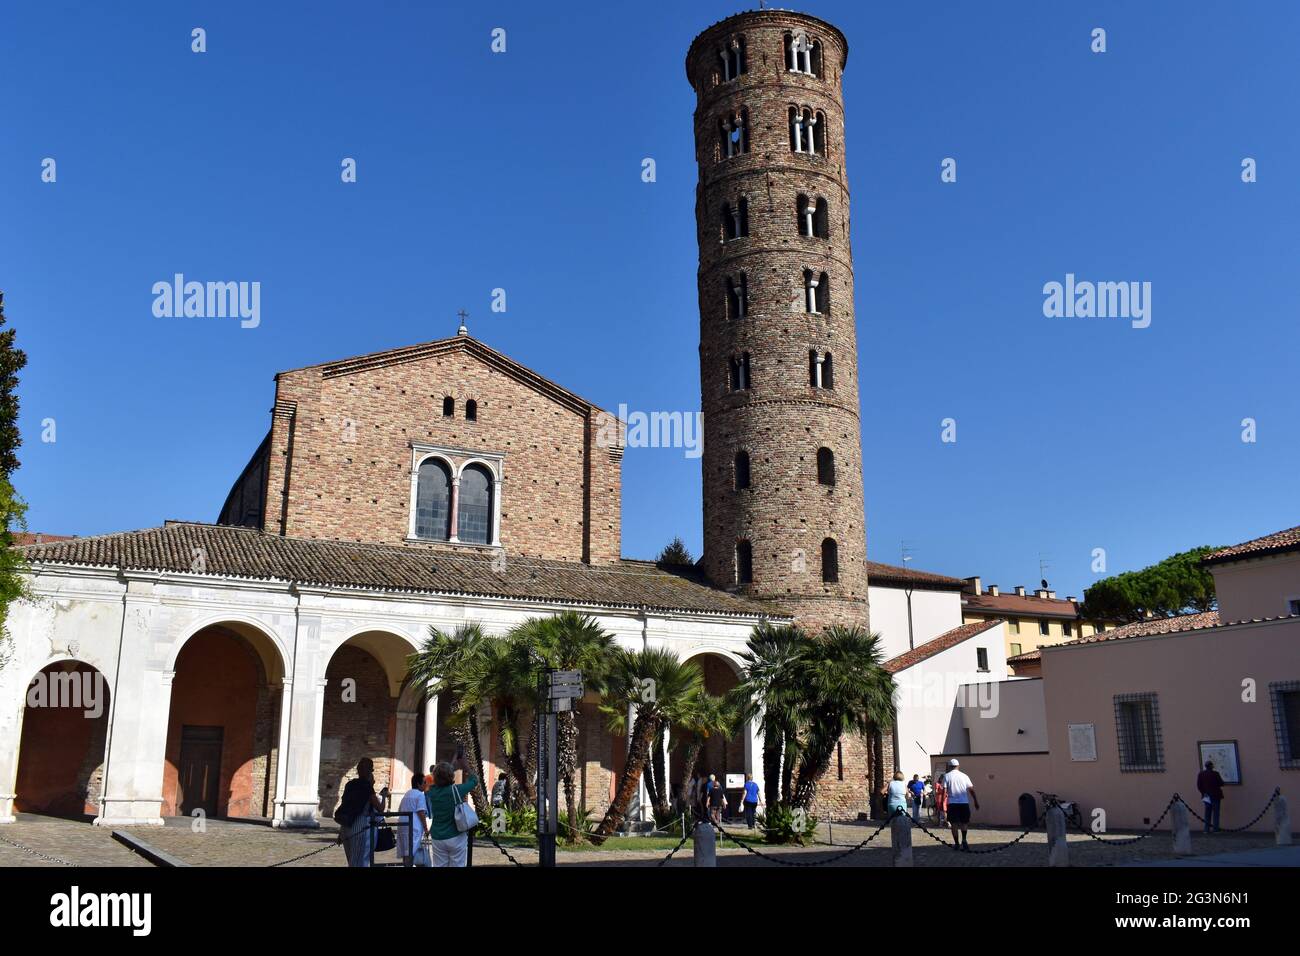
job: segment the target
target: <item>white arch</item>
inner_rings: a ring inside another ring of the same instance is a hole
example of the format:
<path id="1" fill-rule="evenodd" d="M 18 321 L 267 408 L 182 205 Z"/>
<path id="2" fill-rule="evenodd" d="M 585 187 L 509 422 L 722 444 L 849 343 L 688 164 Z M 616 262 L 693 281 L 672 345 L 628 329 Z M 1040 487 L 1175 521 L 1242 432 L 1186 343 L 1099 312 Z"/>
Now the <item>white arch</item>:
<path id="1" fill-rule="evenodd" d="M 414 468 L 414 473 L 418 475 L 421 466 L 429 459 L 435 459 L 442 462 L 446 466 L 449 476 L 456 477 L 458 473 L 452 460 L 445 453 L 431 451 L 417 455 Z"/>
<path id="2" fill-rule="evenodd" d="M 730 665 L 737 680 L 743 679 L 743 660 L 733 650 L 717 645 L 694 646 L 683 659 L 683 663 L 709 653 L 723 658 Z"/>
<path id="3" fill-rule="evenodd" d="M 179 640 L 173 642 L 168 652 L 165 668 L 167 672 L 175 672 L 179 656 L 183 648 L 193 637 L 206 628 L 226 624 L 241 624 L 250 628 L 267 641 L 276 652 L 277 660 L 268 660 L 259 641 L 249 640 L 250 645 L 262 660 L 269 682 L 273 684 L 293 673 L 291 655 L 276 632 L 263 621 L 254 616 L 237 612 L 223 611 L 216 612 L 190 625 Z M 272 663 L 278 664 L 279 672 L 273 672 Z"/>
<path id="4" fill-rule="evenodd" d="M 110 694 L 115 694 L 115 689 L 112 680 L 106 669 L 88 660 L 66 653 L 59 653 L 52 656 L 34 669 L 20 687 L 21 694 L 19 703 L 21 711 L 26 708 L 26 698 L 27 690 L 35 678 L 48 667 L 58 663 L 71 662 L 84 665 L 92 668 L 101 675 L 106 684 Z"/>
<path id="5" fill-rule="evenodd" d="M 400 673 L 394 673 L 391 650 L 383 649 L 376 641 L 356 641 L 357 638 L 372 634 L 395 638 L 405 646 L 410 653 L 420 650 L 420 643 L 407 632 L 385 624 L 363 625 L 355 626 L 346 637 L 330 648 L 323 661 L 322 676 L 327 673 L 330 664 L 338 651 L 349 644 L 364 651 L 376 660 L 384 671 L 393 697 L 401 695 L 407 672 L 405 661 L 406 654 L 401 655 Z"/>
<path id="6" fill-rule="evenodd" d="M 473 465 L 480 465 L 487 470 L 488 474 L 495 483 L 501 480 L 497 468 L 497 464 L 487 459 L 479 457 L 471 457 L 466 459 L 455 473 L 457 480 L 461 478 L 466 470 Z"/>

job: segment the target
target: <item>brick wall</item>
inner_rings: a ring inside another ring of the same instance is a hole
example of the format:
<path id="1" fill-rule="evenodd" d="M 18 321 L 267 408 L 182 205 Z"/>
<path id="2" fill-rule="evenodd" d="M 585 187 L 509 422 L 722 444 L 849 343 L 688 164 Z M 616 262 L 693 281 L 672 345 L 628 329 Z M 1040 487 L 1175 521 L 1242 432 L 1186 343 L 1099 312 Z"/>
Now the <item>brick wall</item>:
<path id="1" fill-rule="evenodd" d="M 273 414 L 265 528 L 274 534 L 404 544 L 410 528 L 412 443 L 503 455 L 499 542 L 508 554 L 577 561 L 608 562 L 620 558 L 621 453 L 596 444 L 599 410 L 530 373 L 511 374 L 514 365 L 467 338 L 408 350 L 382 360 L 354 360 L 281 373 L 277 378 L 276 408 Z M 468 421 L 464 412 L 469 399 L 477 403 L 477 420 Z M 444 398 L 454 399 L 454 415 L 443 416 Z"/>
<path id="2" fill-rule="evenodd" d="M 319 782 L 320 812 L 329 817 L 338 806 L 345 783 L 356 777 L 356 766 L 361 757 L 370 757 L 374 762 L 376 792 L 388 785 L 394 794 L 400 795 L 409 789 L 409 781 L 391 781 L 396 734 L 396 716 L 397 698 L 390 695 L 387 677 L 380 663 L 363 649 L 345 645 L 335 653 L 328 667 L 321 735 L 322 747 Z M 343 682 L 347 677 L 355 681 L 355 701 L 344 701 Z"/>

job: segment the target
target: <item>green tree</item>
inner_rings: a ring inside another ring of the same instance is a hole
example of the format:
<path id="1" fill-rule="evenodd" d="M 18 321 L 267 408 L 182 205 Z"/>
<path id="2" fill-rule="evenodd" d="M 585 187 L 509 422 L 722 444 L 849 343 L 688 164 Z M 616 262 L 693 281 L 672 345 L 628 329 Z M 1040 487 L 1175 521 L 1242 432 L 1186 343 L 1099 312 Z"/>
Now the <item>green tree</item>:
<path id="1" fill-rule="evenodd" d="M 892 724 L 895 714 L 893 677 L 883 666 L 884 658 L 879 635 L 856 627 L 831 627 L 810 641 L 800 656 L 790 680 L 798 687 L 801 698 L 799 708 L 803 737 L 795 788 L 791 803 L 794 808 L 809 809 L 841 737 L 847 733 L 871 735 L 880 727 Z"/>
<path id="2" fill-rule="evenodd" d="M 499 742 L 508 774 L 513 780 L 512 793 L 514 806 L 519 807 L 536 799 L 532 775 L 528 771 L 524 749 L 521 743 L 520 723 L 525 714 L 535 710 L 537 694 L 536 666 L 531 657 L 529 644 L 514 631 L 504 638 L 486 637 L 478 645 L 475 653 L 465 661 L 463 694 L 465 700 L 490 702 L 496 718 Z"/>
<path id="3" fill-rule="evenodd" d="M 10 603 L 25 595 L 26 589 L 22 575 L 24 564 L 18 552 L 14 550 L 16 532 L 25 530 L 26 506 L 11 482 L 13 473 L 19 466 L 17 451 L 22 444 L 17 422 L 19 406 L 17 394 L 18 373 L 27 363 L 26 354 L 15 346 L 15 329 L 5 327 L 3 292 L 0 292 L 0 522 L 0 634 Z M 6 648 L 0 645 L 0 667 L 5 663 Z"/>
<path id="4" fill-rule="evenodd" d="M 1166 617 L 1215 609 L 1217 604 L 1212 574 L 1201 564 L 1203 558 L 1219 548 L 1206 546 L 1175 554 L 1154 565 L 1135 571 L 1121 573 L 1101 580 L 1086 590 L 1080 613 L 1085 620 L 1109 620 L 1136 621 L 1151 617 Z"/>
<path id="5" fill-rule="evenodd" d="M 657 563 L 672 566 L 691 566 L 695 564 L 695 559 L 680 537 L 675 537 L 660 553 L 657 559 Z"/>
<path id="6" fill-rule="evenodd" d="M 516 630 L 517 637 L 527 643 L 533 657 L 541 667 L 559 670 L 578 670 L 583 673 L 584 688 L 599 693 L 603 685 L 604 678 L 614 659 L 615 641 L 613 635 L 603 629 L 593 617 L 574 611 L 567 611 L 545 618 L 530 619 Z M 576 802 L 576 778 L 579 730 L 578 723 L 580 702 L 575 701 L 573 710 L 562 712 L 557 717 L 557 769 L 565 794 L 569 839 L 575 839 L 578 834 L 578 810 Z M 530 748 L 535 766 L 535 746 Z"/>
<path id="7" fill-rule="evenodd" d="M 676 795 L 679 805 L 685 805 L 688 797 L 687 790 L 690 778 L 698 763 L 700 753 L 708 740 L 717 734 L 726 738 L 733 735 L 743 720 L 734 700 L 702 692 L 687 700 L 673 721 L 672 736 L 684 744 L 681 768 L 681 778 Z M 664 806 L 656 809 L 663 815 L 671 810 L 665 799 Z"/>
<path id="8" fill-rule="evenodd" d="M 633 714 L 627 755 L 616 788 L 615 796 L 601 822 L 592 835 L 593 842 L 601 843 L 620 826 L 637 791 L 655 739 L 662 726 L 679 718 L 692 699 L 703 691 L 703 674 L 693 661 L 682 662 L 670 651 L 663 649 L 648 649 L 633 651 L 620 649 L 615 652 L 601 709 L 608 715 L 611 731 L 626 734 L 629 711 Z"/>
<path id="9" fill-rule="evenodd" d="M 741 655 L 743 666 L 742 680 L 735 692 L 744 719 L 758 719 L 758 729 L 763 739 L 763 760 L 765 803 L 769 808 L 791 800 L 793 770 L 799 750 L 798 732 L 803 703 L 803 694 L 790 678 L 809 644 L 809 635 L 796 625 L 776 625 L 765 622 L 754 628 L 747 643 L 747 651 Z"/>
<path id="10" fill-rule="evenodd" d="M 490 806 L 485 785 L 478 719 L 478 709 L 489 700 L 481 696 L 484 688 L 474 680 L 483 666 L 482 655 L 489 653 L 487 646 L 489 640 L 477 623 L 463 623 L 450 633 L 431 626 L 428 637 L 419 651 L 408 658 L 408 680 L 427 688 L 429 695 L 446 694 L 449 707 L 449 727 L 474 768 L 478 783 L 474 796 L 479 807 Z"/>

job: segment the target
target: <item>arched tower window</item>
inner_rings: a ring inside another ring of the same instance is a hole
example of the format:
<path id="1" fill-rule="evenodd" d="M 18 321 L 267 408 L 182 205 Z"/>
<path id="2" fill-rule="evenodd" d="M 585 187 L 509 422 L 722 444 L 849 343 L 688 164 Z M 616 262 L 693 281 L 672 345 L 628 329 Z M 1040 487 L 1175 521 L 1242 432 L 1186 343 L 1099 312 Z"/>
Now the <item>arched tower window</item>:
<path id="1" fill-rule="evenodd" d="M 809 351 L 809 383 L 812 388 L 834 389 L 833 366 L 833 358 L 830 352 L 822 353 L 814 349 Z"/>
<path id="2" fill-rule="evenodd" d="M 722 63 L 722 79 L 724 83 L 734 79 L 747 72 L 747 65 L 745 37 L 732 37 L 727 44 L 719 53 Z"/>
<path id="3" fill-rule="evenodd" d="M 835 583 L 839 582 L 838 559 L 838 549 L 837 542 L 831 538 L 825 538 L 821 546 L 821 557 L 822 577 L 823 583 Z"/>
<path id="4" fill-rule="evenodd" d="M 825 120 L 824 113 L 806 108 L 792 107 L 788 111 L 790 145 L 792 152 L 800 154 L 825 156 Z"/>
<path id="5" fill-rule="evenodd" d="M 417 497 L 415 534 L 417 538 L 448 541 L 450 533 L 451 474 L 445 463 L 435 458 L 428 458 L 420 464 L 417 475 Z"/>
<path id="6" fill-rule="evenodd" d="M 477 401 L 470 399 L 465 404 L 465 419 L 468 421 L 477 421 Z"/>
<path id="7" fill-rule="evenodd" d="M 752 546 L 748 540 L 737 541 L 735 552 L 735 563 L 736 583 L 741 585 L 753 583 L 753 575 Z"/>
<path id="8" fill-rule="evenodd" d="M 808 314 L 829 314 L 829 282 L 826 272 L 816 273 L 809 269 L 803 272 L 805 309 Z"/>
<path id="9" fill-rule="evenodd" d="M 817 456 L 817 479 L 819 484 L 830 486 L 834 486 L 836 482 L 835 471 L 834 454 L 830 449 L 823 447 L 818 449 Z"/>
<path id="10" fill-rule="evenodd" d="M 734 467 L 734 489 L 739 490 L 750 488 L 750 459 L 748 453 L 744 450 L 736 452 Z"/>
<path id="11" fill-rule="evenodd" d="M 832 353 L 827 352 L 823 355 L 822 368 L 822 382 L 821 387 L 828 389 L 835 389 L 833 357 Z"/>
<path id="12" fill-rule="evenodd" d="M 453 417 L 455 410 L 455 402 L 451 395 L 443 398 L 442 413 L 444 417 Z"/>
<path id="13" fill-rule="evenodd" d="M 804 194 L 800 194 L 797 198 L 797 214 L 796 218 L 799 234 L 808 237 L 829 238 L 828 206 L 824 198 L 818 197 L 814 199 Z"/>
<path id="14" fill-rule="evenodd" d="M 748 109 L 742 108 L 737 114 L 729 114 L 720 120 L 719 129 L 721 140 L 721 155 L 727 158 L 749 152 L 749 136 Z"/>
<path id="15" fill-rule="evenodd" d="M 731 319 L 740 319 L 745 317 L 747 313 L 747 277 L 745 273 L 741 273 L 738 277 L 727 277 L 725 281 L 726 297 L 726 318 Z"/>
<path id="16" fill-rule="evenodd" d="M 824 158 L 827 154 L 826 123 L 824 112 L 818 111 L 811 116 L 811 128 L 810 132 L 812 147 L 810 152 Z"/>
<path id="17" fill-rule="evenodd" d="M 748 236 L 749 232 L 747 197 L 741 196 L 735 204 L 728 202 L 723 204 L 721 212 L 721 223 L 724 242 Z"/>
<path id="18" fill-rule="evenodd" d="M 469 465 L 461 474 L 458 495 L 457 528 L 458 539 L 465 543 L 485 545 L 491 543 L 493 504 L 492 500 L 493 486 L 492 478 L 486 469 L 479 465 Z"/>
<path id="19" fill-rule="evenodd" d="M 732 357 L 729 361 L 729 386 L 731 391 L 740 391 L 750 388 L 750 357 L 748 352 Z"/>

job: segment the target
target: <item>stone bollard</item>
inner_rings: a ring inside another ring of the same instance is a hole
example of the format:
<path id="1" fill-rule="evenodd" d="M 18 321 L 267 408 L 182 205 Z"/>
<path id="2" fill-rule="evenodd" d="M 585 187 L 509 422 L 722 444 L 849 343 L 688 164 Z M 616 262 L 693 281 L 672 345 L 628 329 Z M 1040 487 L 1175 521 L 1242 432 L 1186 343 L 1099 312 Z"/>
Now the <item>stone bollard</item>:
<path id="1" fill-rule="evenodd" d="M 1190 817 L 1187 807 L 1181 800 L 1176 800 L 1170 810 L 1174 854 L 1180 856 L 1189 856 L 1192 852 L 1189 823 Z"/>
<path id="2" fill-rule="evenodd" d="M 912 867 L 913 863 L 911 824 L 908 818 L 901 814 L 893 817 L 890 823 L 893 858 L 892 866 L 897 867 Z"/>
<path id="3" fill-rule="evenodd" d="M 1287 801 L 1284 795 L 1279 794 L 1275 802 L 1274 815 L 1274 826 L 1276 845 L 1281 846 L 1288 846 L 1292 844 L 1292 828 Z"/>
<path id="4" fill-rule="evenodd" d="M 716 867 L 716 835 L 711 824 L 706 821 L 701 821 L 695 827 L 693 831 L 694 842 L 693 847 L 693 859 L 695 867 Z"/>
<path id="5" fill-rule="evenodd" d="M 1049 854 L 1048 867 L 1069 867 L 1069 853 L 1066 826 L 1066 816 L 1059 806 L 1053 804 L 1046 813 L 1046 828 Z"/>

